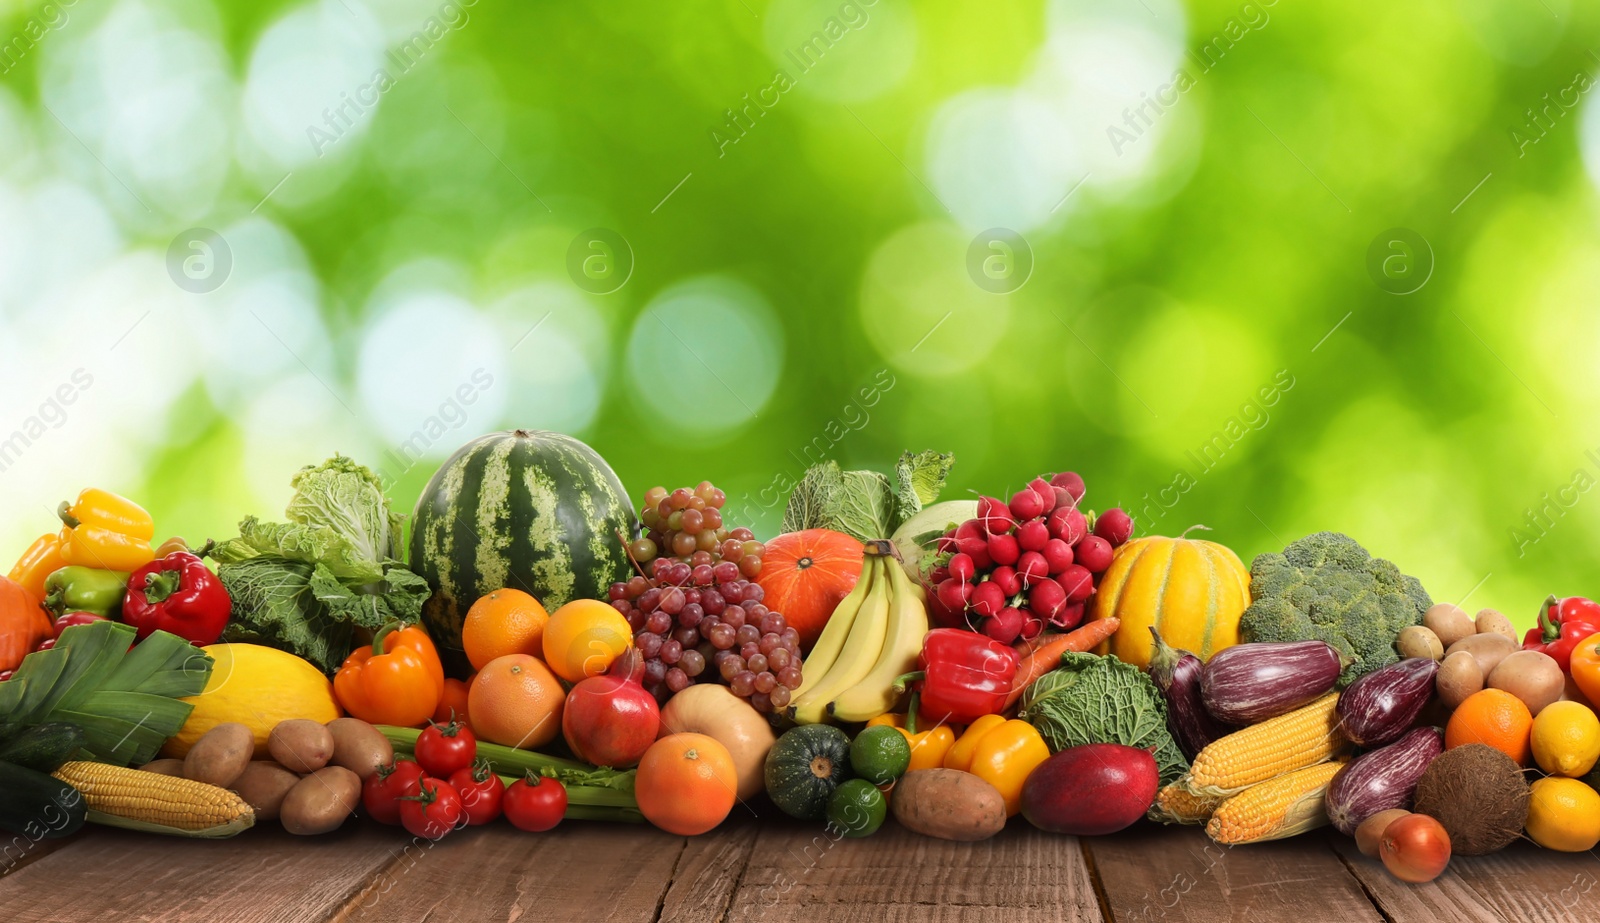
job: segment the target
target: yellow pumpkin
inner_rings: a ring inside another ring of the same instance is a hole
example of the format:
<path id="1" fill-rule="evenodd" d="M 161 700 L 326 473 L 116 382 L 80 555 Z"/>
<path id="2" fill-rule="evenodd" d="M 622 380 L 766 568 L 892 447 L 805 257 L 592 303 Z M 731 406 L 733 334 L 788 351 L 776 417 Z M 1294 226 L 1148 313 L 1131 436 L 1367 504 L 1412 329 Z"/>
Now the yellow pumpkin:
<path id="1" fill-rule="evenodd" d="M 1097 653 L 1108 652 L 1143 669 L 1148 667 L 1153 641 L 1150 630 L 1153 626 L 1170 646 L 1193 652 L 1204 661 L 1216 652 L 1239 643 L 1239 619 L 1249 604 L 1249 573 L 1236 554 L 1224 545 L 1208 541 L 1155 536 L 1135 539 L 1118 548 L 1095 594 L 1089 619 L 1120 618 L 1121 626 L 1108 642 L 1101 645 Z"/>
<path id="2" fill-rule="evenodd" d="M 161 755 L 181 759 L 201 736 L 219 723 L 238 722 L 250 728 L 254 737 L 256 759 L 267 759 L 267 736 L 280 721 L 297 718 L 311 719 L 323 724 L 342 716 L 329 679 L 311 663 L 290 653 L 258 645 L 225 642 L 203 648 L 214 660 L 213 671 L 202 694 L 182 699 L 195 707 L 179 732 L 166 742 Z"/>

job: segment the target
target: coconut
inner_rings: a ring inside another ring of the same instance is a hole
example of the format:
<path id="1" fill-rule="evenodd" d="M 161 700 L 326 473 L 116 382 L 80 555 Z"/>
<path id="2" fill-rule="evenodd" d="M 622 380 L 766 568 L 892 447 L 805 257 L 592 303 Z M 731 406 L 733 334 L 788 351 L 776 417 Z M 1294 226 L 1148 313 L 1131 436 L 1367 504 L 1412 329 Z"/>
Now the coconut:
<path id="1" fill-rule="evenodd" d="M 1419 780 L 1414 797 L 1414 810 L 1437 819 L 1449 835 L 1452 853 L 1459 855 L 1483 855 L 1502 849 L 1519 837 L 1527 821 L 1530 797 L 1530 788 L 1519 765 L 1503 752 L 1483 744 L 1472 743 L 1447 750 L 1432 762 Z"/>

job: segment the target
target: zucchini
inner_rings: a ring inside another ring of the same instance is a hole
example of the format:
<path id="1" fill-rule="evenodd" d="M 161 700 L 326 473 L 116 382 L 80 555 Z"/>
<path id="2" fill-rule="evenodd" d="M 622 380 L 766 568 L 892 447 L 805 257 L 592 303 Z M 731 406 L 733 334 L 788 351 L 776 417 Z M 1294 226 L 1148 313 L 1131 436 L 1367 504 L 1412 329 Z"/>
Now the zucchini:
<path id="1" fill-rule="evenodd" d="M 79 749 L 87 745 L 87 736 L 81 727 L 67 722 L 48 722 L 27 729 L 0 744 L 0 761 L 45 773 L 51 773 L 73 757 Z"/>
<path id="2" fill-rule="evenodd" d="M 44 773 L 10 763 L 0 762 L 0 791 L 6 794 L 0 801 L 0 830 L 36 841 L 64 837 L 76 832 L 84 825 L 87 815 L 86 801 L 75 788 Z"/>

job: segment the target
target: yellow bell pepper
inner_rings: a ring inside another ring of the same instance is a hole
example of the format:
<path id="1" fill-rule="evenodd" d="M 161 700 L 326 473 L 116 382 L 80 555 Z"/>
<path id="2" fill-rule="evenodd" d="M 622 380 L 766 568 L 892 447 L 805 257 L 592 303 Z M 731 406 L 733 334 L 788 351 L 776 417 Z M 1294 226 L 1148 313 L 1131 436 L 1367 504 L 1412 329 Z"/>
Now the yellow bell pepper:
<path id="1" fill-rule="evenodd" d="M 957 740 L 956 729 L 948 725 L 938 725 L 927 731 L 915 731 L 915 719 L 907 716 L 915 715 L 916 701 L 914 696 L 907 714 L 890 713 L 868 720 L 867 726 L 883 725 L 895 728 L 906 738 L 911 747 L 911 757 L 907 771 L 942 767 L 947 754 Z M 910 730 L 906 726 L 909 720 L 913 724 Z"/>
<path id="2" fill-rule="evenodd" d="M 62 544 L 59 534 L 48 533 L 41 536 L 28 548 L 9 573 L 8 578 L 22 586 L 36 598 L 42 599 L 46 596 L 45 581 L 52 573 L 67 565 L 62 556 Z"/>
<path id="3" fill-rule="evenodd" d="M 131 572 L 149 563 L 155 556 L 151 543 L 155 528 L 150 514 L 131 500 L 98 488 L 83 490 L 75 502 L 63 502 L 57 511 L 64 525 L 60 533 L 62 559 L 68 564 L 114 571 Z"/>
<path id="4" fill-rule="evenodd" d="M 1036 729 L 1026 721 L 991 715 L 978 719 L 956 744 L 946 759 L 946 767 L 970 772 L 994 786 L 1003 797 L 1008 817 L 1019 813 L 1023 785 L 1029 774 L 1050 756 L 1049 750 Z M 965 765 L 952 765 L 952 756 L 956 763 Z"/>

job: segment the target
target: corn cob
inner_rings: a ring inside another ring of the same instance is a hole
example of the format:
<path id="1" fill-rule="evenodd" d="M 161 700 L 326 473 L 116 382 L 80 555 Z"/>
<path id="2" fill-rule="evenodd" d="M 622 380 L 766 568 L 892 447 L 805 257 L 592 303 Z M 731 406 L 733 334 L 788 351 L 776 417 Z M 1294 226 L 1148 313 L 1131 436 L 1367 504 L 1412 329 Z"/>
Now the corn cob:
<path id="1" fill-rule="evenodd" d="M 1253 786 L 1223 802 L 1207 822 L 1206 832 L 1215 841 L 1228 845 L 1235 845 L 1289 837 L 1330 823 L 1325 808 L 1325 796 L 1330 783 L 1344 762 L 1326 762 L 1290 772 Z"/>
<path id="2" fill-rule="evenodd" d="M 1158 793 L 1155 804 L 1149 813 L 1152 819 L 1165 823 L 1188 824 L 1204 824 L 1223 800 L 1221 797 L 1199 794 L 1191 790 L 1181 781 L 1164 786 Z"/>
<path id="3" fill-rule="evenodd" d="M 96 762 L 70 761 L 58 768 L 53 776 L 78 790 L 85 800 L 88 821 L 105 825 L 179 836 L 215 838 L 229 837 L 253 826 L 255 813 L 235 792 L 193 780 Z"/>
<path id="4" fill-rule="evenodd" d="M 1329 760 L 1346 746 L 1347 741 L 1339 729 L 1339 719 L 1335 709 L 1339 694 L 1330 693 L 1307 706 L 1230 734 L 1213 742 L 1196 755 L 1189 772 L 1182 781 L 1197 794 L 1228 796 L 1256 784 L 1292 771 Z"/>

